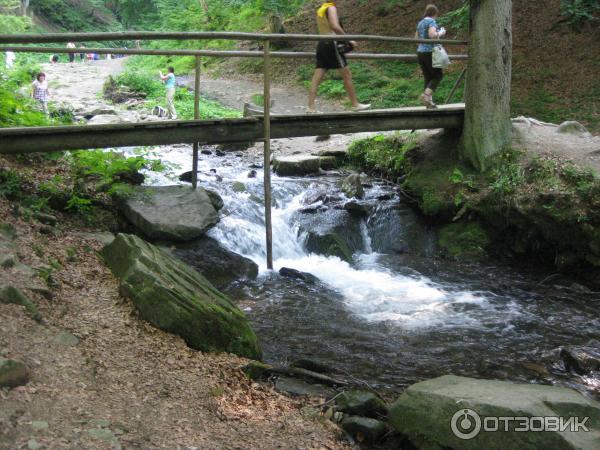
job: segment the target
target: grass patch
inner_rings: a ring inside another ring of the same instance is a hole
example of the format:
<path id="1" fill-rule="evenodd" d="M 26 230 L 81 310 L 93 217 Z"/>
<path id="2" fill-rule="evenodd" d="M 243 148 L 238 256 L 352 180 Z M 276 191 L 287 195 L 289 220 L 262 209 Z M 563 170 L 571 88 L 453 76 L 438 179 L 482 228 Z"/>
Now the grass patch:
<path id="1" fill-rule="evenodd" d="M 135 92 L 144 94 L 146 99 L 145 103 L 145 107 L 150 109 L 157 105 L 166 108 L 165 89 L 162 83 L 154 76 L 146 70 L 129 70 L 116 77 L 116 84 L 126 87 Z M 235 118 L 243 117 L 240 111 L 230 108 L 224 106 L 218 102 L 201 96 L 200 107 L 200 115 L 201 119 Z M 186 120 L 190 120 L 194 119 L 194 92 L 184 88 L 177 88 L 175 98 L 175 103 L 179 118 Z"/>
<path id="2" fill-rule="evenodd" d="M 350 66 L 359 101 L 372 104 L 374 108 L 393 108 L 403 106 L 413 106 L 420 105 L 419 98 L 424 88 L 422 75 L 418 66 L 413 63 L 384 61 L 375 63 L 352 62 Z M 328 98 L 339 99 L 347 96 L 342 80 L 338 78 L 336 72 L 331 72 L 319 88 L 319 95 Z M 460 74 L 462 64 L 456 64 L 446 73 L 445 78 L 436 93 L 436 102 L 443 103 L 446 99 Z M 310 85 L 315 66 L 306 64 L 300 67 L 298 71 L 299 80 L 307 89 Z M 463 97 L 464 89 L 464 84 L 459 88 L 452 101 L 460 102 Z"/>

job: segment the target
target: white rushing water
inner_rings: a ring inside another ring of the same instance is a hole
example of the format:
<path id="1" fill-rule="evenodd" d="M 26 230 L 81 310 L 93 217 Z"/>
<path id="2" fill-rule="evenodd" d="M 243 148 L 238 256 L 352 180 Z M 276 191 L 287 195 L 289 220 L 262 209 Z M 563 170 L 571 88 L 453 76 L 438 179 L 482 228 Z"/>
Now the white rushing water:
<path id="1" fill-rule="evenodd" d="M 338 258 L 308 253 L 304 246 L 304 239 L 293 219 L 294 214 L 304 206 L 302 202 L 309 184 L 320 183 L 327 184 L 327 180 L 315 179 L 310 180 L 288 179 L 273 176 L 273 183 L 273 244 L 275 270 L 286 267 L 313 274 L 330 287 L 342 294 L 346 305 L 352 312 L 366 320 L 375 322 L 386 321 L 398 322 L 407 328 L 438 326 L 465 325 L 474 320 L 453 307 L 458 305 L 477 304 L 482 305 L 487 301 L 483 295 L 466 292 L 450 292 L 423 276 L 409 276 L 395 273 L 378 264 L 378 255 L 370 251 L 370 242 L 366 226 L 362 226 L 363 239 L 366 243 L 365 255 L 356 255 L 356 263 L 352 265 Z M 262 170 L 257 170 L 257 178 L 248 178 L 248 162 L 229 154 L 227 157 L 203 157 L 200 162 L 201 186 L 217 191 L 223 198 L 225 205 L 220 223 L 210 231 L 209 235 L 216 239 L 224 246 L 255 261 L 259 266 L 262 273 L 266 272 L 265 234 L 262 199 Z M 191 169 L 189 148 L 179 147 L 166 153 L 168 163 L 177 166 L 176 174 Z M 174 184 L 173 177 L 151 173 L 149 177 L 149 184 Z M 245 183 L 246 192 L 233 192 L 232 185 L 236 181 Z"/>

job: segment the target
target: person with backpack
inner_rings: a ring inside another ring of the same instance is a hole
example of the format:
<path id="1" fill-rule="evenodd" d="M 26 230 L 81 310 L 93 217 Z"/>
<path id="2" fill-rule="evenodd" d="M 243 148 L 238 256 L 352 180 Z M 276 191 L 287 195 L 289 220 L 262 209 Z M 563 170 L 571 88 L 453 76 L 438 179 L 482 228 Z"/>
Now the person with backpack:
<path id="1" fill-rule="evenodd" d="M 166 97 L 168 113 L 170 119 L 177 120 L 177 114 L 174 103 L 174 99 L 176 90 L 176 79 L 173 67 L 168 67 L 168 71 L 167 75 L 163 75 L 163 73 L 159 71 L 159 75 L 162 81 L 164 82 L 166 90 Z"/>
<path id="2" fill-rule="evenodd" d="M 430 109 L 437 107 L 433 100 L 433 96 L 444 76 L 442 69 L 433 67 L 433 58 L 434 44 L 421 43 L 418 47 L 417 53 L 418 57 L 418 61 L 424 76 L 424 82 L 425 90 L 421 96 L 421 100 L 426 107 Z M 439 27 L 437 21 L 439 14 L 438 8 L 434 5 L 430 4 L 426 8 L 424 16 L 418 24 L 415 39 L 441 39 L 446 35 L 446 31 L 443 27 Z"/>
<path id="3" fill-rule="evenodd" d="M 337 70 L 344 81 L 344 85 L 349 97 L 354 111 L 360 111 L 369 109 L 371 105 L 367 104 L 363 104 L 358 101 L 352 79 L 352 74 L 347 66 L 347 62 L 344 55 L 355 48 L 357 44 L 353 41 L 347 42 L 348 41 L 340 42 L 330 40 L 318 42 L 316 60 L 316 67 L 310 87 L 307 113 L 313 113 L 317 112 L 315 103 L 318 89 L 328 70 Z M 316 18 L 319 34 L 324 35 L 342 35 L 346 34 L 340 22 L 337 8 L 334 1 L 324 3 L 317 9 Z"/>

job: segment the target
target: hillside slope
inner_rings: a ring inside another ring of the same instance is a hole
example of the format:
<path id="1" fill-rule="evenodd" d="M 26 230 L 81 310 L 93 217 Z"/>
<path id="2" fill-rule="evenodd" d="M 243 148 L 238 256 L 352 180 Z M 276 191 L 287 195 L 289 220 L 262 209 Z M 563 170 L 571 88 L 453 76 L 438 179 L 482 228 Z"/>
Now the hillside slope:
<path id="1" fill-rule="evenodd" d="M 124 28 L 111 10 L 107 8 L 102 0 L 32 0 L 29 12 L 32 16 L 36 25 L 45 30 L 60 32 L 61 31 L 81 32 L 90 31 L 118 31 Z"/>
<path id="2" fill-rule="evenodd" d="M 600 79 L 597 75 L 600 70 L 600 27 L 587 25 L 577 32 L 561 20 L 560 9 L 561 0 L 534 0 L 530 1 L 516 0 L 514 4 L 513 21 L 514 40 L 513 97 L 513 116 L 525 115 L 552 122 L 559 122 L 572 119 L 581 121 L 596 132 L 600 132 Z M 337 2 L 346 29 L 353 33 L 412 36 L 417 22 L 430 0 L 407 1 L 392 7 L 387 0 L 340 0 Z M 286 22 L 287 32 L 310 33 L 316 32 L 312 2 L 305 7 L 300 14 Z M 462 0 L 449 0 L 439 4 L 443 13 L 454 10 L 462 4 Z M 460 37 L 460 32 L 450 27 L 450 37 Z M 415 51 L 412 46 L 396 46 L 408 51 Z M 365 44 L 364 49 L 371 48 Z"/>

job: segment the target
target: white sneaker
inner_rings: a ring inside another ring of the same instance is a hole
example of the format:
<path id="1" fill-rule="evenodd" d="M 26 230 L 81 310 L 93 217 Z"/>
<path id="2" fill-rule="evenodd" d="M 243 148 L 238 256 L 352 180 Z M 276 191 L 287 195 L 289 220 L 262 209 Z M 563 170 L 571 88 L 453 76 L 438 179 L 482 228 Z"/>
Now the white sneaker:
<path id="1" fill-rule="evenodd" d="M 353 107 L 352 110 L 355 111 L 363 111 L 367 110 L 371 108 L 371 104 L 360 104 L 359 102 L 359 104 Z"/>
<path id="2" fill-rule="evenodd" d="M 423 95 L 422 93 L 421 100 L 422 102 L 427 109 L 435 109 L 438 107 L 437 106 L 433 101 L 433 97 L 428 95 L 424 93 Z"/>

